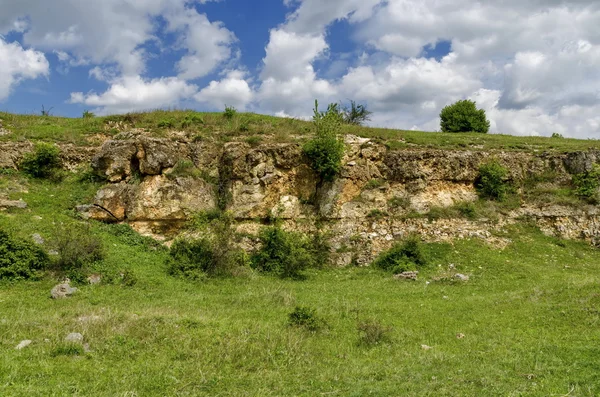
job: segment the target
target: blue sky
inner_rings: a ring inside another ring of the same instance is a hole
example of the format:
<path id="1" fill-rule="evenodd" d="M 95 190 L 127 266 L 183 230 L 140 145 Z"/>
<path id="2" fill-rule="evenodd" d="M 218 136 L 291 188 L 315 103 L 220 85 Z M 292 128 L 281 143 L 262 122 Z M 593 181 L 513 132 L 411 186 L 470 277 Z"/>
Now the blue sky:
<path id="1" fill-rule="evenodd" d="M 0 110 L 24 113 L 38 113 L 42 106 L 53 107 L 52 114 L 77 117 L 85 110 L 106 114 L 161 108 L 189 108 L 201 110 L 222 110 L 227 103 L 241 110 L 295 117 L 309 117 L 314 99 L 322 103 L 355 100 L 374 111 L 371 125 L 409 129 L 438 130 L 440 109 L 456 100 L 470 98 L 487 111 L 494 132 L 524 135 L 549 135 L 555 132 L 582 138 L 600 138 L 600 5 L 590 0 L 570 1 L 508 0 L 499 4 L 466 0 L 327 0 L 102 0 L 30 0 L 24 1 L 0 0 Z"/>

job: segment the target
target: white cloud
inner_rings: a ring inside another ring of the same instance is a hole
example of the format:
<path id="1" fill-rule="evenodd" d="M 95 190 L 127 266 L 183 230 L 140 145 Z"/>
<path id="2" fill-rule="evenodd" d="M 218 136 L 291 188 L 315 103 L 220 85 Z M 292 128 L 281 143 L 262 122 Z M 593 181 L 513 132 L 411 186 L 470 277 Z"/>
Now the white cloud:
<path id="1" fill-rule="evenodd" d="M 30 49 L 25 49 L 17 43 L 6 43 L 0 35 L 0 100 L 6 99 L 10 94 L 12 89 L 24 79 L 34 79 L 43 76 L 47 76 L 49 72 L 49 64 L 43 53 Z"/>
<path id="2" fill-rule="evenodd" d="M 189 79 L 193 79 L 205 76 L 215 69 L 218 65 L 230 58 L 232 53 L 231 46 L 236 40 L 236 36 L 219 22 L 210 22 L 205 14 L 198 14 L 196 10 L 190 9 L 184 11 L 166 15 L 169 25 L 169 30 L 180 32 L 180 36 L 181 45 L 189 51 L 178 63 L 177 66 L 180 78 Z"/>
<path id="3" fill-rule="evenodd" d="M 148 110 L 177 105 L 179 101 L 191 98 L 197 91 L 197 87 L 175 77 L 145 80 L 139 76 L 127 76 L 113 82 L 109 89 L 102 94 L 90 93 L 85 94 L 80 92 L 72 93 L 70 102 L 83 104 L 94 107 L 94 112 L 101 114 L 123 113 L 142 110 Z"/>
<path id="4" fill-rule="evenodd" d="M 245 73 L 237 70 L 229 72 L 225 78 L 219 81 L 213 81 L 194 96 L 197 101 L 210 104 L 212 107 L 222 109 L 225 105 L 235 107 L 239 110 L 245 110 L 247 105 L 253 100 L 253 92 L 245 78 Z"/>

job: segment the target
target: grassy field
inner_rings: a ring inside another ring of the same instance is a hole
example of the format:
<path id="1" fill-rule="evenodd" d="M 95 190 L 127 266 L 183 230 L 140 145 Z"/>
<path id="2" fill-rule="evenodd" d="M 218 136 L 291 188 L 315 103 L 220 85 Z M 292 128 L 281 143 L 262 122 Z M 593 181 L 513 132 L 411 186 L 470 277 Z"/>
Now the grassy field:
<path id="1" fill-rule="evenodd" d="M 115 227 L 93 223 L 90 230 L 104 242 L 107 257 L 91 270 L 107 274 L 129 273 L 138 283 L 128 286 L 118 281 L 92 286 L 81 284 L 72 299 L 53 301 L 48 295 L 58 276 L 48 276 L 38 281 L 0 283 L 0 396 L 440 396 L 595 396 L 600 394 L 600 252 L 581 242 L 565 241 L 545 236 L 531 226 L 519 225 L 504 232 L 513 242 L 504 250 L 493 249 L 479 240 L 458 241 L 454 245 L 434 244 L 426 246 L 430 262 L 415 282 L 394 280 L 389 274 L 370 268 L 329 269 L 310 272 L 306 281 L 290 281 L 248 272 L 246 277 L 192 282 L 167 276 L 164 261 L 168 252 L 138 238 L 124 238 L 115 233 Z M 0 189 L 14 199 L 24 198 L 30 208 L 0 212 L 0 228 L 27 239 L 35 232 L 50 240 L 59 223 L 73 221 L 73 206 L 92 196 L 98 185 L 78 182 L 72 175 L 60 184 L 30 180 L 13 173 L 0 176 Z M 288 324 L 288 315 L 298 306 L 313 307 L 322 326 L 315 331 Z M 70 332 L 81 332 L 89 346 L 88 353 L 63 341 Z M 443 277 L 456 271 L 471 276 L 468 282 L 449 281 Z M 16 351 L 15 346 L 25 338 L 34 341 L 29 347 Z M 363 324 L 372 324 L 367 339 L 358 329 Z"/>
<path id="2" fill-rule="evenodd" d="M 0 137 L 0 142 L 12 141 L 33 140 L 91 145 L 98 144 L 99 136 L 113 136 L 121 132 L 134 128 L 147 131 L 156 136 L 181 136 L 180 131 L 189 139 L 222 143 L 234 140 L 242 140 L 254 145 L 263 142 L 291 142 L 304 139 L 314 131 L 311 122 L 301 120 L 248 113 L 235 113 L 227 117 L 222 113 L 204 113 L 182 110 L 165 111 L 158 110 L 151 112 L 88 118 L 68 118 L 32 115 L 19 115 L 0 112 L 3 127 L 12 133 Z M 384 143 L 393 149 L 416 147 L 456 149 L 485 150 L 501 149 L 511 151 L 574 151 L 600 148 L 600 141 L 541 137 L 520 137 L 496 134 L 421 132 L 345 125 L 342 132 L 370 138 Z"/>

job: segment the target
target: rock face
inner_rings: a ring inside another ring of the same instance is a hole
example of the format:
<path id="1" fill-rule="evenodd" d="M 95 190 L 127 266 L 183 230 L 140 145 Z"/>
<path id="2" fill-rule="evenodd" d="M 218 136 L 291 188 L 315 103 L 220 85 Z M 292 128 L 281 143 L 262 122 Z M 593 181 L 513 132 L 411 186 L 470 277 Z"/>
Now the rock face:
<path id="1" fill-rule="evenodd" d="M 271 143 L 253 147 L 243 142 L 232 142 L 219 147 L 208 144 L 149 137 L 127 132 L 105 143 L 90 160 L 94 172 L 108 183 L 99 190 L 93 202 L 77 207 L 85 217 L 108 222 L 127 222 L 139 231 L 150 235 L 167 237 L 178 230 L 194 213 L 220 208 L 229 210 L 237 221 L 238 233 L 257 234 L 261 227 L 260 219 L 276 217 L 282 219 L 286 228 L 309 233 L 314 231 L 317 218 L 330 236 L 336 264 L 367 263 L 379 252 L 390 247 L 394 241 L 415 233 L 432 242 L 474 237 L 485 239 L 501 247 L 506 242 L 494 240 L 491 231 L 515 222 L 520 216 L 534 219 L 545 232 L 571 238 L 582 238 L 600 244 L 600 217 L 595 207 L 562 207 L 523 203 L 521 207 L 494 220 L 443 219 L 433 220 L 408 216 L 415 213 L 426 213 L 435 207 L 447 207 L 477 200 L 474 184 L 480 164 L 494 157 L 509 170 L 509 179 L 519 181 L 551 170 L 556 183 L 569 182 L 574 174 L 590 170 L 600 159 L 600 152 L 552 153 L 417 149 L 389 150 L 384 146 L 369 139 L 347 136 L 343 170 L 333 182 L 322 183 L 309 165 L 298 143 Z"/>

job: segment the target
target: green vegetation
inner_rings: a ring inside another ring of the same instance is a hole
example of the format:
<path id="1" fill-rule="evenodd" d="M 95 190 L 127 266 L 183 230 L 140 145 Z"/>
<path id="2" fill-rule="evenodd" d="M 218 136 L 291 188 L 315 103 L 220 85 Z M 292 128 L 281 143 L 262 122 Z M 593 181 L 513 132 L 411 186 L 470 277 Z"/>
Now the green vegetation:
<path id="1" fill-rule="evenodd" d="M 56 302 L 47 296 L 57 280 L 52 274 L 36 281 L 2 282 L 0 289 L 0 320 L 0 396 L 80 394 L 94 396 L 136 395 L 313 396 L 325 393 L 344 396 L 430 395 L 443 396 L 492 395 L 520 395 L 535 396 L 566 395 L 590 397 L 600 394 L 596 340 L 600 339 L 599 314 L 600 252 L 583 242 L 560 240 L 523 225 L 516 225 L 497 236 L 513 241 L 501 251 L 477 239 L 456 241 L 452 245 L 420 244 L 428 266 L 420 267 L 419 282 L 401 282 L 376 268 L 305 269 L 306 281 L 283 279 L 257 273 L 245 278 L 209 278 L 200 284 L 165 275 L 164 261 L 170 256 L 168 250 L 154 247 L 126 226 L 91 223 L 89 232 L 104 242 L 105 257 L 90 267 L 104 276 L 101 285 L 81 285 L 74 297 Z M 0 177 L 0 181 L 25 185 L 28 193 L 11 193 L 11 199 L 24 198 L 30 209 L 0 212 L 0 228 L 10 231 L 11 239 L 27 240 L 35 232 L 49 239 L 59 224 L 72 222 L 72 206 L 92 197 L 99 185 L 79 182 L 76 176 L 68 176 L 60 185 L 11 173 Z M 303 332 L 304 327 L 288 326 L 296 307 L 307 308 L 327 324 L 320 332 Z M 470 275 L 468 283 L 451 283 L 440 279 L 452 265 L 452 271 Z M 81 332 L 90 351 L 63 341 L 70 332 Z M 25 338 L 34 342 L 23 350 L 14 349 Z M 135 281 L 109 282 L 109 276 L 121 278 Z"/>
<path id="2" fill-rule="evenodd" d="M 344 142 L 339 136 L 342 119 L 336 104 L 330 104 L 326 112 L 320 112 L 318 109 L 318 101 L 315 101 L 313 121 L 316 129 L 315 137 L 307 142 L 304 146 L 303 150 L 310 161 L 312 167 L 320 177 L 322 181 L 332 181 L 339 172 L 342 166 L 341 162 L 344 152 Z"/>
<path id="3" fill-rule="evenodd" d="M 31 242 L 11 236 L 10 234 L 0 228 L 0 280 L 10 280 L 33 279 L 39 276 L 39 271 L 46 269 L 49 265 L 49 257 L 40 247 Z"/>
<path id="4" fill-rule="evenodd" d="M 370 116 L 373 112 L 368 111 L 365 105 L 361 104 L 357 104 L 355 101 L 351 100 L 350 102 L 350 106 L 343 107 L 341 111 L 343 116 L 343 122 L 346 124 L 355 125 L 359 126 L 370 120 Z"/>
<path id="5" fill-rule="evenodd" d="M 287 232 L 278 226 L 271 226 L 263 229 L 259 235 L 261 246 L 259 250 L 251 257 L 251 266 L 258 271 L 277 274 L 282 278 L 299 279 L 304 278 L 304 270 L 315 266 L 315 258 L 308 239 L 304 236 L 298 233 Z"/>
<path id="6" fill-rule="evenodd" d="M 95 114 L 90 111 L 86 110 L 85 110 L 82 115 L 82 118 L 87 119 L 94 118 L 95 116 Z"/>
<path id="7" fill-rule="evenodd" d="M 306 329 L 309 331 L 314 332 L 320 329 L 323 324 L 323 320 L 319 319 L 314 308 L 305 307 L 297 306 L 288 316 L 288 322 L 290 326 L 301 327 Z"/>
<path id="8" fill-rule="evenodd" d="M 592 170 L 583 173 L 575 176 L 573 179 L 573 182 L 575 186 L 575 194 L 579 197 L 583 198 L 593 203 L 598 203 L 598 198 L 600 186 L 600 165 L 594 163 Z"/>
<path id="9" fill-rule="evenodd" d="M 59 148 L 51 144 L 40 143 L 36 144 L 34 152 L 26 154 L 19 164 L 19 168 L 24 172 L 29 175 L 36 178 L 48 178 L 54 176 L 61 166 L 60 153 Z"/>
<path id="10" fill-rule="evenodd" d="M 478 110 L 474 101 L 468 100 L 462 100 L 447 106 L 440 112 L 441 124 L 441 131 L 453 133 L 462 132 L 488 133 L 490 126 L 490 124 L 486 117 L 485 112 L 483 109 Z"/>
<path id="11" fill-rule="evenodd" d="M 511 187 L 507 180 L 508 176 L 508 170 L 497 161 L 493 160 L 484 164 L 479 167 L 479 175 L 475 184 L 475 185 L 480 197 L 494 200 L 503 201 L 511 190 Z"/>
<path id="12" fill-rule="evenodd" d="M 230 106 L 226 106 L 224 111 L 223 113 L 223 117 L 226 119 L 230 120 L 234 118 L 237 114 L 237 111 L 235 107 Z"/>
<path id="13" fill-rule="evenodd" d="M 86 266 L 101 260 L 104 256 L 104 251 L 101 240 L 92 233 L 89 225 L 73 223 L 63 224 L 58 226 L 51 242 L 52 245 L 58 254 L 56 264 L 57 269 L 62 271 L 75 270 L 79 270 Z"/>
<path id="14" fill-rule="evenodd" d="M 170 120 L 176 129 L 181 128 L 190 140 L 212 142 L 219 144 L 235 140 L 243 141 L 250 136 L 260 136 L 265 141 L 288 142 L 303 142 L 312 137 L 314 129 L 312 122 L 289 118 L 283 118 L 257 114 L 236 112 L 231 119 L 224 118 L 222 113 L 207 113 L 190 110 L 156 110 L 156 111 L 88 118 L 68 118 L 52 116 L 22 115 L 0 112 L 0 117 L 3 121 L 3 127 L 12 133 L 0 136 L 0 142 L 30 140 L 57 143 L 73 143 L 79 145 L 98 145 L 104 135 L 109 137 L 134 128 L 143 130 L 154 136 L 162 137 L 172 133 L 157 126 L 164 120 Z M 506 151 L 575 151 L 600 148 L 600 140 L 560 139 L 536 136 L 526 137 L 495 134 L 426 132 L 376 128 L 348 124 L 341 122 L 339 134 L 351 134 L 371 139 L 387 145 L 392 149 L 401 149 L 410 147 L 483 150 L 500 149 Z"/>
<path id="15" fill-rule="evenodd" d="M 372 264 L 376 267 L 395 274 L 399 274 L 408 271 L 416 270 L 426 265 L 427 261 L 421 247 L 422 243 L 417 237 L 411 236 L 404 241 L 396 244 L 389 250 L 381 254 Z"/>

